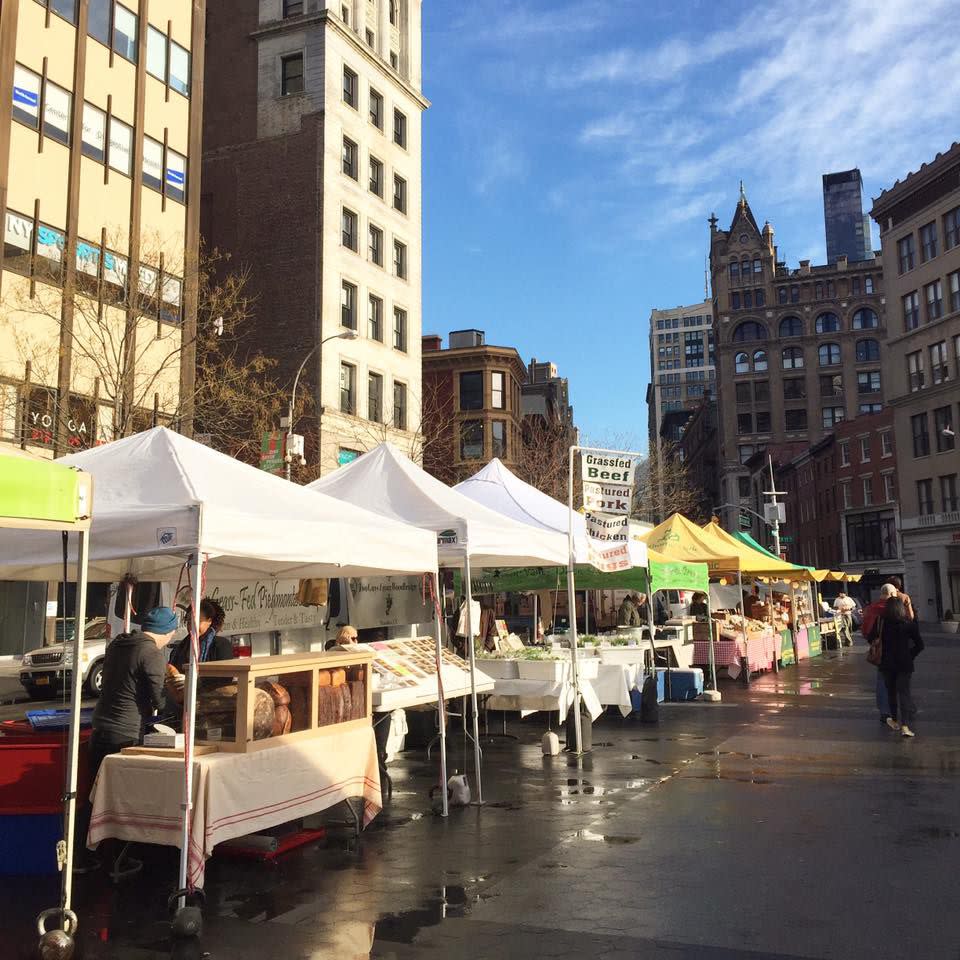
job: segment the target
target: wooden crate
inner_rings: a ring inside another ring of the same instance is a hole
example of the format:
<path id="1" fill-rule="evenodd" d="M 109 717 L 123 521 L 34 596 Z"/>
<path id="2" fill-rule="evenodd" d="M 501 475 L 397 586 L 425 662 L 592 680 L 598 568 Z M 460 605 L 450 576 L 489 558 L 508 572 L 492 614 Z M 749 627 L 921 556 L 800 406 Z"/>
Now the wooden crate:
<path id="1" fill-rule="evenodd" d="M 363 649 L 350 652 L 304 653 L 209 662 L 199 665 L 198 682 L 198 712 L 196 742 L 203 745 L 214 745 L 226 752 L 250 752 L 370 725 L 372 713 L 371 654 Z M 287 688 L 292 697 L 304 697 L 305 708 L 300 710 L 301 728 L 287 733 L 254 740 L 254 712 L 257 682 L 271 680 Z M 237 684 L 232 730 L 228 726 L 219 739 L 208 739 L 209 727 L 204 726 L 203 697 L 216 698 L 218 686 Z M 320 682 L 329 679 L 328 673 L 343 671 L 351 692 L 350 699 L 353 709 L 350 720 L 322 723 L 325 700 L 330 699 L 320 688 L 334 689 L 333 684 Z"/>

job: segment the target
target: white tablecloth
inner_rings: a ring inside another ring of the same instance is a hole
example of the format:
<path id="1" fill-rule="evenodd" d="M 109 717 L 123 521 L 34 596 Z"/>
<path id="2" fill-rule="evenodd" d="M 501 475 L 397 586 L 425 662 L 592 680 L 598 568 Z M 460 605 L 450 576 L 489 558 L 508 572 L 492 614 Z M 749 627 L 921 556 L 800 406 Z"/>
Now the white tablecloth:
<path id="1" fill-rule="evenodd" d="M 567 679 L 555 681 L 509 679 L 496 681 L 494 694 L 486 700 L 487 709 L 506 711 L 519 711 L 523 715 L 541 711 L 558 711 L 565 716 L 574 699 L 573 683 Z M 602 714 L 603 708 L 594 688 L 595 681 L 580 679 L 581 695 L 594 721 Z"/>
<path id="2" fill-rule="evenodd" d="M 601 664 L 597 679 L 592 682 L 600 703 L 604 706 L 616 705 L 624 717 L 628 716 L 632 711 L 631 691 L 639 688 L 643 675 L 641 663 L 619 665 L 613 664 Z"/>
<path id="3" fill-rule="evenodd" d="M 376 745 L 371 725 L 246 754 L 216 753 L 194 759 L 194 786 L 188 878 L 195 887 L 203 886 L 205 862 L 217 843 L 243 836 L 322 811 L 350 798 L 364 798 L 364 826 L 378 814 L 382 805 Z M 87 844 L 92 848 L 107 837 L 180 847 L 181 835 L 181 806 L 184 775 L 183 758 L 118 755 L 106 757 L 92 791 L 93 810 Z"/>

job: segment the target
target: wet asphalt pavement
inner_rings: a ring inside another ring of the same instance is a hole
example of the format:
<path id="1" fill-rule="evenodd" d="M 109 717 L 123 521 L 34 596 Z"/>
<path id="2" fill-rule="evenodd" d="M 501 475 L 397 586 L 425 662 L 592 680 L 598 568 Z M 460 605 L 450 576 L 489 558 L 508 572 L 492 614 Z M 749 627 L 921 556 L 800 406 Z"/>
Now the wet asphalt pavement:
<path id="1" fill-rule="evenodd" d="M 507 725 L 518 740 L 485 739 L 485 806 L 454 810 L 446 822 L 430 814 L 427 793 L 437 773 L 421 751 L 409 752 L 392 765 L 393 801 L 358 841 L 334 822 L 326 840 L 287 855 L 273 866 L 215 858 L 209 864 L 203 941 L 171 949 L 164 907 L 176 873 L 176 851 L 142 847 L 143 874 L 115 888 L 103 874 L 78 880 L 76 902 L 81 924 L 77 957 L 152 960 L 170 957 L 405 960 L 409 958 L 649 958 L 657 960 L 796 958 L 959 960 L 960 916 L 957 905 L 960 848 L 960 638 L 932 635 L 919 662 L 914 691 L 920 709 L 916 741 L 905 740 L 879 724 L 873 701 L 873 673 L 862 646 L 758 678 L 750 688 L 723 682 L 724 703 L 663 705 L 658 727 L 608 716 L 594 726 L 594 752 L 580 762 L 540 755 L 543 714 Z M 52 880 L 0 878 L 0 958 L 25 956 L 35 913 L 55 902 Z M 451 766 L 461 764 L 462 739 L 451 737 Z"/>

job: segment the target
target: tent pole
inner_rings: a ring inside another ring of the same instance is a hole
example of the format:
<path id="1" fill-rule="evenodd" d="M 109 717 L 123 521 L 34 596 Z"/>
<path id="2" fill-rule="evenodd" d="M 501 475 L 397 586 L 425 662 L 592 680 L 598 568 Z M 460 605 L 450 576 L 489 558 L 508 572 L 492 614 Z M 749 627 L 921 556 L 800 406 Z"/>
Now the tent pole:
<path id="1" fill-rule="evenodd" d="M 178 891 L 188 888 L 188 867 L 190 855 L 190 825 L 192 813 L 194 727 L 195 723 L 198 674 L 198 653 L 200 610 L 202 582 L 202 558 L 198 551 L 191 559 L 192 573 L 192 616 L 193 622 L 190 626 L 190 664 L 184 703 L 184 757 L 185 773 L 183 790 L 181 836 L 181 854 L 178 881 Z M 186 903 L 182 896 L 177 903 L 181 909 Z"/>
<path id="2" fill-rule="evenodd" d="M 655 622 L 654 618 L 655 594 L 650 566 L 649 558 L 648 557 L 647 578 L 647 593 L 648 627 L 651 650 L 651 655 L 652 673 L 654 681 L 654 689 L 657 690 L 656 656 L 655 637 Z M 641 685 L 641 695 L 642 693 L 642 683 Z"/>
<path id="3" fill-rule="evenodd" d="M 472 575 L 469 552 L 466 552 L 464 558 L 465 593 L 466 599 L 466 616 L 470 670 L 472 718 L 475 766 L 477 783 L 477 804 L 483 804 L 482 790 L 481 755 L 479 739 L 478 706 L 476 684 L 475 631 L 472 621 Z"/>
<path id="4" fill-rule="evenodd" d="M 568 501 L 568 603 L 569 609 L 571 669 L 574 692 L 574 700 L 573 704 L 576 753 L 578 757 L 583 754 L 580 709 L 580 691 L 577 654 L 577 634 L 575 592 L 575 579 L 573 485 L 573 466 L 576 447 L 571 446 L 569 454 Z"/>
<path id="5" fill-rule="evenodd" d="M 589 618 L 589 590 L 584 590 L 585 606 L 585 635 L 590 635 Z"/>
<path id="6" fill-rule="evenodd" d="M 76 627 L 73 648 L 73 667 L 71 679 L 71 693 L 64 808 L 64 821 L 65 861 L 63 867 L 62 908 L 65 912 L 71 908 L 74 850 L 74 836 L 76 824 L 76 793 L 77 789 L 82 677 L 81 663 L 84 644 L 84 627 L 86 616 L 86 601 L 89 553 L 89 531 L 79 531 L 77 587 L 75 610 Z M 64 583 L 64 601 L 67 587 Z M 75 929 L 69 932 L 76 935 Z"/>
<path id="7" fill-rule="evenodd" d="M 741 624 L 745 649 L 744 661 L 745 673 L 745 683 L 749 686 L 750 678 L 749 641 L 746 626 L 746 616 L 745 603 L 743 600 L 742 573 L 739 567 L 737 572 L 738 584 L 738 594 L 740 598 L 741 614 Z"/>
<path id="8" fill-rule="evenodd" d="M 712 612 L 710 596 L 709 581 L 708 581 L 706 594 L 709 648 L 708 658 L 711 686 L 711 690 L 718 691 L 717 685 L 715 655 L 714 647 L 713 630 Z"/>
<path id="9" fill-rule="evenodd" d="M 132 601 L 133 582 L 126 582 L 123 584 L 125 591 L 124 618 L 124 632 L 129 634 L 131 627 Z"/>
<path id="10" fill-rule="evenodd" d="M 434 595 L 435 629 L 436 639 L 435 643 L 438 672 L 438 710 L 440 730 L 440 754 L 441 776 L 442 816 L 448 817 L 448 808 L 446 734 L 446 711 L 443 693 L 441 673 L 442 659 L 442 621 L 441 617 L 439 573 L 437 571 L 434 575 Z"/>
<path id="11" fill-rule="evenodd" d="M 532 598 L 533 620 L 532 645 L 537 645 L 539 637 L 538 620 L 538 597 L 535 592 L 531 594 Z"/>

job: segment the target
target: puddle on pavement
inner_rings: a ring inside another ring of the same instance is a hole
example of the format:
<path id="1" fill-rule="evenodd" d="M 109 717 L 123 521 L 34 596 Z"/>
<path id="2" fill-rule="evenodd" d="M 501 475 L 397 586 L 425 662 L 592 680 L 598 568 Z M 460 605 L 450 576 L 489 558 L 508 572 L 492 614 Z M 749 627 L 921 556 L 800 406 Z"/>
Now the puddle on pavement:
<path id="1" fill-rule="evenodd" d="M 511 811 L 521 810 L 523 806 L 520 802 L 504 801 L 499 801 L 497 802 L 485 803 L 484 806 L 493 809 L 501 809 Z"/>
<path id="2" fill-rule="evenodd" d="M 720 780 L 757 785 L 773 785 L 775 781 L 768 779 L 729 775 L 730 774 L 715 773 L 717 774 L 699 774 L 686 777 L 683 779 L 716 780 Z"/>
<path id="3" fill-rule="evenodd" d="M 960 839 L 960 830 L 938 827 L 922 827 L 919 831 L 920 835 L 925 839 Z"/>
<path id="4" fill-rule="evenodd" d="M 758 759 L 766 759 L 768 755 L 733 751 L 699 751 L 697 756 L 704 757 L 729 757 L 753 760 Z"/>
<path id="5" fill-rule="evenodd" d="M 614 845 L 628 845 L 638 842 L 639 837 L 621 836 L 616 836 L 603 834 L 587 829 L 583 829 L 575 832 L 571 838 Z"/>
<path id="6" fill-rule="evenodd" d="M 422 929 L 439 925 L 444 920 L 450 918 L 461 918 L 467 916 L 474 905 L 495 898 L 498 894 L 479 892 L 469 892 L 463 885 L 446 885 L 439 888 L 435 895 L 427 899 L 417 908 L 381 916 L 376 922 L 375 941 L 412 944 Z"/>
<path id="7" fill-rule="evenodd" d="M 644 760 L 648 763 L 656 765 L 664 765 L 664 761 L 657 760 L 652 758 L 648 758 L 641 755 L 633 754 L 629 759 L 636 760 Z"/>

